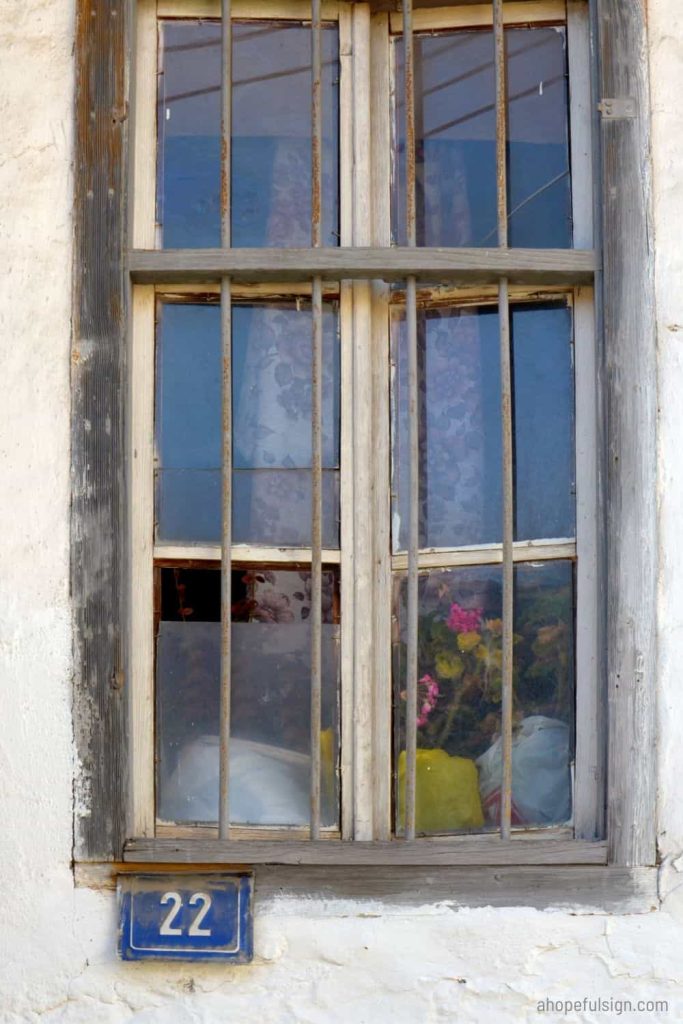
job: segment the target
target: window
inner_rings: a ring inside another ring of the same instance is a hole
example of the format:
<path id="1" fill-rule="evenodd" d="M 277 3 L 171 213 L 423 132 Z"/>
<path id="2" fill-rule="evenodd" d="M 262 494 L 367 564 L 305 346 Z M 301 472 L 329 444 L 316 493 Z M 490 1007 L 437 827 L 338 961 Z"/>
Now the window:
<path id="1" fill-rule="evenodd" d="M 311 520 L 312 286 L 292 256 L 289 281 L 231 281 L 230 310 L 231 434 L 222 439 L 221 296 L 218 282 L 183 280 L 182 253 L 171 284 L 140 285 L 134 295 L 134 445 L 138 453 L 132 478 L 138 579 L 132 620 L 141 657 L 132 688 L 155 714 L 144 723 L 135 786 L 146 776 L 143 834 L 178 835 L 178 829 L 216 827 L 219 819 L 221 686 L 221 509 L 224 444 L 229 444 L 231 504 L 230 632 L 229 829 L 233 838 L 272 828 L 296 837 L 382 838 L 406 833 L 405 791 L 413 785 L 410 835 L 498 831 L 503 816 L 501 788 L 504 676 L 503 518 L 514 528 L 514 626 L 512 791 L 507 826 L 554 827 L 574 836 L 574 806 L 597 808 L 595 785 L 574 770 L 574 747 L 595 694 L 594 629 L 575 617 L 576 589 L 589 601 L 584 564 L 594 543 L 594 438 L 586 425 L 576 470 L 574 372 L 578 371 L 590 410 L 594 362 L 590 287 L 577 288 L 574 264 L 555 283 L 519 280 L 508 293 L 513 419 L 503 429 L 499 291 L 494 279 L 463 288 L 456 280 L 420 280 L 416 293 L 418 479 L 411 482 L 409 405 L 410 285 L 374 275 L 366 281 L 326 280 L 322 306 L 320 727 L 311 733 L 311 641 L 315 602 Z M 495 39 L 491 7 L 464 13 L 458 6 L 437 13 L 417 11 L 414 24 L 415 140 L 407 144 L 404 41 L 400 17 L 336 8 L 321 26 L 321 240 L 326 247 L 407 244 L 406 192 L 416 193 L 415 239 L 419 247 L 485 248 L 497 240 Z M 304 10 L 290 4 L 285 14 L 233 7 L 230 232 L 234 249 L 303 249 L 311 239 L 311 29 Z M 570 148 L 571 97 L 586 98 L 586 11 L 567 20 L 564 4 L 549 3 L 509 13 L 504 31 L 507 72 L 507 227 L 510 244 L 536 252 L 570 249 L 590 234 L 590 167 L 585 155 Z M 140 14 L 145 50 L 159 49 L 155 140 L 139 132 L 148 178 L 139 229 L 162 250 L 215 248 L 221 241 L 221 22 L 176 5 Z M 409 598 L 411 495 L 418 487 L 417 606 Z M 310 825 L 311 742 L 320 747 L 319 822 Z M 504 507 L 502 436 L 514 449 L 514 495 Z M 410 616 L 417 617 L 417 680 L 411 691 L 406 663 Z M 568 46 L 585 82 L 568 88 Z M 404 180 L 408 146 L 416 150 L 415 182 Z M 156 142 L 156 183 L 147 150 Z M 576 481 L 583 513 L 577 534 Z M 150 443 L 153 421 L 155 462 L 152 480 Z M 358 220 L 371 198 L 371 217 Z"/>
<path id="2" fill-rule="evenodd" d="M 233 9 L 232 250 L 221 249 L 220 111 L 214 65 L 221 35 L 215 6 L 138 3 L 131 277 L 130 433 L 131 563 L 130 667 L 132 811 L 124 830 L 131 859 L 196 858 L 216 832 L 218 746 L 216 682 L 227 594 L 232 617 L 232 739 L 229 831 L 247 860 L 281 859 L 263 839 L 276 830 L 283 861 L 329 859 L 366 856 L 406 863 L 603 862 L 602 823 L 598 487 L 598 360 L 592 290 L 600 269 L 593 248 L 587 9 L 580 2 L 504 4 L 506 32 L 494 34 L 490 5 L 416 9 L 413 18 L 415 180 L 404 157 L 413 144 L 402 101 L 405 53 L 400 14 L 345 4 L 323 9 L 320 252 L 304 239 L 310 203 L 306 120 L 273 81 L 307 79 L 309 11 L 292 3 Z M 559 766 L 557 788 L 544 811 L 517 798 L 521 740 L 543 732 Z M 321 338 L 320 551 L 310 541 L 311 457 L 307 346 L 317 319 Z M 307 751 L 308 630 L 320 588 L 321 718 Z M 508 54 L 507 149 L 501 163 L 496 128 L 496 38 Z M 312 748 L 320 765 L 319 822 L 326 844 L 310 843 L 305 788 Z M 231 433 L 222 432 L 220 418 L 221 339 L 230 338 Z M 232 492 L 232 545 L 221 574 L 220 492 L 226 481 Z M 504 783 L 485 792 L 479 785 L 487 765 Z M 470 793 L 470 808 L 450 806 L 443 792 Z M 414 237 L 405 201 L 415 185 Z M 237 851 L 223 842 L 214 859 L 235 859 Z M 264 82 L 263 35 L 273 46 Z M 518 827 L 530 841 L 499 843 Z M 501 189 L 495 169 L 505 165 L 508 187 Z M 606 306 L 606 337 L 615 331 Z"/>

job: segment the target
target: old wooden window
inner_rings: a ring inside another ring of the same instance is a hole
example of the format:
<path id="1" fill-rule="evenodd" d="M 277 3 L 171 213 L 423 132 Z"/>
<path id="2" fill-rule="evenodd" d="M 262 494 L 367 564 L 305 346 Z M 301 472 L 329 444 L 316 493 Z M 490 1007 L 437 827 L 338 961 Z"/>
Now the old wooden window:
<path id="1" fill-rule="evenodd" d="M 593 303 L 601 272 L 594 211 L 589 5 L 577 0 L 386 9 L 368 4 L 232 3 L 137 0 L 132 78 L 128 511 L 130 561 L 128 663 L 130 797 L 125 825 L 118 826 L 129 860 L 279 863 L 605 864 L 605 704 L 602 686 L 599 350 Z M 311 64 L 318 63 L 321 118 L 311 126 Z M 311 163 L 312 136 L 320 156 L 320 174 Z M 611 665 L 621 656 L 609 635 Z"/>

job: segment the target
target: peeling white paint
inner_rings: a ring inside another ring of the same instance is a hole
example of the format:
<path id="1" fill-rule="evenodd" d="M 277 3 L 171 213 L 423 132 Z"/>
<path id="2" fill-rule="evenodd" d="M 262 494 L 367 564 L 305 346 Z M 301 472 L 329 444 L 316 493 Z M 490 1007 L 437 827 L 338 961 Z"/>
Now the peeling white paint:
<path id="1" fill-rule="evenodd" d="M 683 350 L 679 337 L 683 316 L 683 7 L 678 0 L 650 0 L 648 6 L 653 109 L 653 137 L 660 377 L 659 494 L 662 569 L 659 596 L 659 834 L 664 860 L 660 873 L 661 911 L 637 916 L 460 908 L 444 903 L 409 910 L 376 902 L 280 900 L 256 911 L 256 962 L 248 968 L 122 965 L 115 958 L 115 901 L 112 893 L 74 888 L 71 870 L 73 752 L 71 718 L 71 638 L 68 596 L 69 422 L 73 2 L 59 0 L 0 0 L 0 51 L 2 58 L 0 169 L 0 335 L 3 399 L 0 420 L 0 680 L 3 714 L 0 729 L 0 1021 L 54 1024 L 198 1024 L 230 1020 L 234 1024 L 351 1024 L 560 1020 L 556 1015 L 535 1013 L 542 998 L 670 999 L 672 1021 L 683 1010 L 683 748 L 679 735 L 683 714 L 683 467 L 680 456 L 683 433 Z M 579 1013 L 564 1020 L 605 1020 L 604 1016 Z M 92 348 L 83 342 L 74 358 L 88 359 Z M 658 1019 L 624 1014 L 620 1020 Z"/>

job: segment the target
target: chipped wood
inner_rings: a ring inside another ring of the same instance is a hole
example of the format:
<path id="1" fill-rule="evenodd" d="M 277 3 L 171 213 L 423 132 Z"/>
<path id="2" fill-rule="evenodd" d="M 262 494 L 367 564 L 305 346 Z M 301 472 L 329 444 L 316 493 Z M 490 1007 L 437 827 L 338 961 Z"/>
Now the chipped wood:
<path id="1" fill-rule="evenodd" d="M 384 905 L 417 906 L 444 901 L 454 906 L 560 908 L 575 913 L 643 914 L 658 909 L 657 872 L 654 868 L 628 869 L 599 866 L 553 867 L 443 867 L 437 872 L 430 868 L 408 867 L 369 867 L 360 872 L 355 867 L 308 867 L 304 873 L 298 867 L 257 865 L 255 869 L 255 883 L 261 912 L 275 907 L 278 901 L 301 897 L 320 900 L 357 899 L 382 901 Z M 75 882 L 78 887 L 115 891 L 117 875 L 143 870 L 147 873 L 160 872 L 221 871 L 225 869 L 211 864 L 173 864 L 156 868 L 146 863 L 75 865 Z"/>
<path id="2" fill-rule="evenodd" d="M 606 862 L 607 848 L 605 843 L 578 842 L 571 839 L 546 839 L 537 833 L 528 833 L 503 843 L 497 835 L 406 839 L 379 841 L 330 842 L 325 840 L 255 840 L 227 842 L 215 839 L 133 839 L 126 844 L 124 860 L 161 863 L 197 861 L 228 864 L 236 862 L 307 865 L 379 866 L 384 865 L 446 865 L 585 864 L 602 864 Z"/>
<path id="3" fill-rule="evenodd" d="M 125 665 L 126 577 L 123 398 L 125 391 L 125 345 L 126 289 L 124 285 L 125 236 L 126 96 L 125 92 L 127 7 L 116 0 L 79 0 L 76 13 L 75 172 L 74 275 L 72 357 L 72 542 L 71 587 L 74 615 L 74 730 L 79 764 L 75 786 L 75 852 L 83 860 L 119 857 L 124 843 L 127 784 L 127 694 Z"/>
<path id="4" fill-rule="evenodd" d="M 625 866 L 654 864 L 656 856 L 656 654 L 657 517 L 656 502 L 656 339 L 653 272 L 650 143 L 650 107 L 646 52 L 646 10 L 644 1 L 597 0 L 601 62 L 600 89 L 601 96 L 632 96 L 638 113 L 634 119 L 601 121 L 604 264 L 604 333 L 608 523 L 607 536 L 607 671 L 609 722 L 608 785 L 608 828 L 611 862 Z"/>
<path id="5" fill-rule="evenodd" d="M 216 281 L 228 273 L 234 281 L 248 282 L 302 280 L 318 274 L 328 280 L 377 278 L 387 281 L 404 280 L 409 275 L 431 283 L 444 280 L 466 284 L 477 283 L 491 284 L 506 276 L 513 283 L 540 284 L 591 284 L 597 266 L 595 253 L 589 250 L 467 249 L 393 247 L 389 248 L 349 247 L 310 249 L 245 248 L 236 249 L 150 250 L 133 250 L 129 256 L 129 267 L 134 281 L 138 283 Z"/>

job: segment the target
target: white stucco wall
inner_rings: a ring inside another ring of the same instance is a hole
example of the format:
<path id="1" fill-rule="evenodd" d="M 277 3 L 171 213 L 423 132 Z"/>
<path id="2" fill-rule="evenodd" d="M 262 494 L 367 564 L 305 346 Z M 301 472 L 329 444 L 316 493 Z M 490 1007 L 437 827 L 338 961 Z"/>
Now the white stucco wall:
<path id="1" fill-rule="evenodd" d="M 494 1022 L 545 1020 L 674 1020 L 683 1012 L 683 745 L 680 741 L 683 701 L 679 667 L 683 662 L 683 465 L 679 456 L 683 434 L 683 123 L 683 6 L 679 0 L 649 0 L 653 100 L 660 378 L 660 523 L 661 527 L 659 829 L 667 866 L 662 875 L 664 906 L 658 913 L 628 916 L 524 910 L 459 909 L 444 905 L 408 910 L 370 904 L 285 902 L 257 913 L 255 964 L 247 968 L 123 965 L 115 957 L 115 905 L 112 893 L 74 887 L 70 867 L 73 758 L 70 711 L 70 616 L 68 596 L 69 382 L 73 10 L 69 0 L 0 0 L 0 359 L 2 391 L 0 422 L 0 685 L 2 689 L 0 743 L 0 1021 L 171 1024 L 228 1021 L 412 1024 L 437 1021 Z M 588 997 L 670 1000 L 671 1015 L 536 1015 L 538 1000 Z"/>

